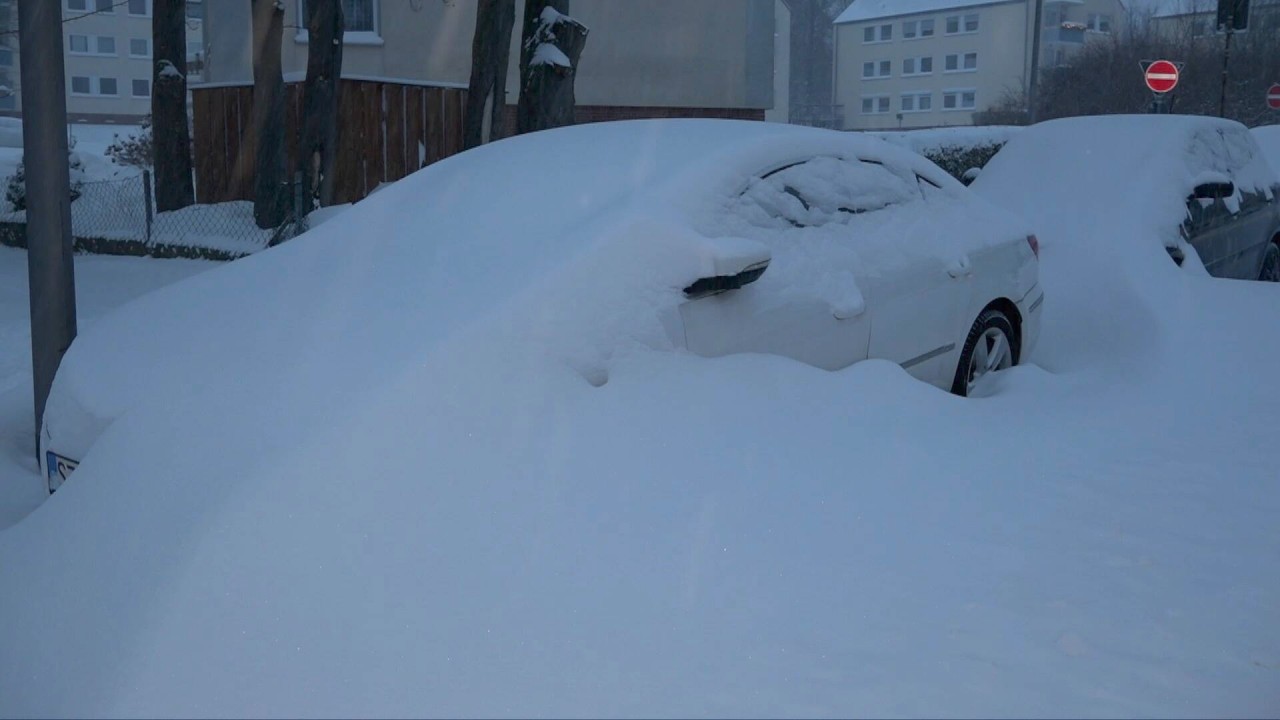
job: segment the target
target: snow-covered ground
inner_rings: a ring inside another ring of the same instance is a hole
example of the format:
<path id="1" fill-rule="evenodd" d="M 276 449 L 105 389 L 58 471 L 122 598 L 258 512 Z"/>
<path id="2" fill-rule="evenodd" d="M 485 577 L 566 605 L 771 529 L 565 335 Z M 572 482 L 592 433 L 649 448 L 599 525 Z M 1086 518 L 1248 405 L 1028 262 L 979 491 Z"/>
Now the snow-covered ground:
<path id="1" fill-rule="evenodd" d="M 31 354 L 27 259 L 25 251 L 0 246 L 0 529 L 9 527 L 45 499 L 47 492 L 36 468 L 31 375 Z M 78 324 L 82 331 L 91 326 L 96 319 L 137 296 L 215 266 L 210 262 L 80 255 L 75 258 Z"/>
<path id="2" fill-rule="evenodd" d="M 556 226 L 561 201 L 610 208 L 653 180 L 648 162 L 602 177 L 565 172 L 538 203 L 521 204 L 528 137 L 457 155 L 390 188 L 297 241 L 168 288 L 98 326 L 144 343 L 149 322 L 173 326 L 192 314 L 189 363 L 182 391 L 131 400 L 64 489 L 0 537 L 0 715 L 581 716 L 1273 716 L 1280 705 L 1280 505 L 1275 440 L 1279 433 L 1280 286 L 1212 279 L 1171 264 L 1154 229 L 1129 222 L 1118 205 L 1070 195 L 1050 208 L 1021 204 L 1041 236 L 1045 314 L 1040 347 L 1030 364 L 1003 373 L 992 397 L 967 401 L 943 393 L 878 360 L 833 373 L 764 354 L 707 359 L 651 347 L 627 324 L 652 297 L 615 282 L 635 265 Z M 480 156 L 503 171 L 484 197 L 467 195 L 467 163 Z M 1009 199 L 1052 187 L 1016 176 L 992 195 Z M 576 142 L 550 156 L 590 168 L 595 154 Z M 606 371 L 598 388 L 583 378 L 581 362 Z"/>

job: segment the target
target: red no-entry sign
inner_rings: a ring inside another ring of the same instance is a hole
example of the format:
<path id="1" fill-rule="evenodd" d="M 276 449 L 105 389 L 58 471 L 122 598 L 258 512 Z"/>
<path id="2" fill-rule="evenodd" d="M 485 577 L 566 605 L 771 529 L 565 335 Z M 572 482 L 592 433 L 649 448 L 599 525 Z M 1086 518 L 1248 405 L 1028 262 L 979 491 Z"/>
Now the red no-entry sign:
<path id="1" fill-rule="evenodd" d="M 1266 99 L 1269 108 L 1275 110 L 1280 110 L 1280 83 L 1271 85 L 1267 92 Z"/>
<path id="2" fill-rule="evenodd" d="M 1174 89 L 1178 83 L 1179 77 L 1179 70 L 1175 64 L 1166 60 L 1157 60 L 1148 67 L 1144 74 L 1145 81 L 1150 90 L 1159 94 L 1165 94 Z"/>

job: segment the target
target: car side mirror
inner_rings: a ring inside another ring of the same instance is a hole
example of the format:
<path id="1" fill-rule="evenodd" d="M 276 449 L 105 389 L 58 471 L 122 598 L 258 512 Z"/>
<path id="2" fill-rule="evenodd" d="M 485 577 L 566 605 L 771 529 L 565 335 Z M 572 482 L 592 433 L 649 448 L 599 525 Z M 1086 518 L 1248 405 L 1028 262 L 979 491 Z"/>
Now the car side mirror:
<path id="1" fill-rule="evenodd" d="M 1233 182 L 1229 181 L 1221 181 L 1219 182 L 1210 182 L 1202 183 L 1196 186 L 1193 191 L 1193 197 L 1197 199 L 1208 200 L 1230 197 L 1235 194 L 1235 187 Z"/>
<path id="2" fill-rule="evenodd" d="M 728 275 L 719 275 L 704 277 L 699 279 L 684 289 L 685 295 L 691 300 L 721 293 L 731 290 L 739 289 L 757 280 L 763 275 L 769 264 L 768 259 L 751 265 L 736 273 Z"/>

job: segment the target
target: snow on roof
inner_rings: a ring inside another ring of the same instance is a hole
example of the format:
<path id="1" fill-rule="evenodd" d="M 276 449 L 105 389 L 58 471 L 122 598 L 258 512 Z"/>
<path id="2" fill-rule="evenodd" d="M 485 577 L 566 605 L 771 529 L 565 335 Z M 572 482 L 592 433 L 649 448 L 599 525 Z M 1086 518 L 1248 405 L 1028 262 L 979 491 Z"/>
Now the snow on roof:
<path id="1" fill-rule="evenodd" d="M 836 19 L 835 24 L 841 24 L 930 12 L 936 12 L 1009 2 L 1022 2 L 1026 0 L 856 0 Z"/>

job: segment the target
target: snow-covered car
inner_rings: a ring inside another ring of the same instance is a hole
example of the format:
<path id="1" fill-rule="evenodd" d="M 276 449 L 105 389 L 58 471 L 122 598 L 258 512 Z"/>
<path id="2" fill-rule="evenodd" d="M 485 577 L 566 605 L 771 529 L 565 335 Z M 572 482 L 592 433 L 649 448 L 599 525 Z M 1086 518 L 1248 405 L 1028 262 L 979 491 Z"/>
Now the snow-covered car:
<path id="1" fill-rule="evenodd" d="M 985 167 L 972 188 L 992 199 L 1026 191 L 1065 212 L 1095 215 L 1103 220 L 1101 232 L 1115 232 L 1118 238 L 1144 237 L 1148 225 L 1157 230 L 1165 251 L 1179 266 L 1195 255 L 1193 266 L 1221 278 L 1280 281 L 1280 179 L 1250 131 L 1236 122 L 1203 117 L 1164 115 L 1072 117 L 1038 124 L 1015 136 Z M 1140 232 L 1126 232 L 1124 218 L 1139 219 Z M 1034 176 L 1034 188 L 1024 186 Z"/>
<path id="2" fill-rule="evenodd" d="M 1273 169 L 1280 173 L 1280 125 L 1269 125 L 1252 128 L 1250 132 L 1257 143 Z"/>
<path id="3" fill-rule="evenodd" d="M 640 346 L 714 357 L 740 353 L 773 353 L 832 371 L 870 357 L 892 361 L 920 380 L 964 396 L 978 389 L 991 372 L 1018 364 L 1036 345 L 1043 294 L 1038 285 L 1037 241 L 1019 220 L 976 196 L 924 158 L 871 137 L 773 124 L 720 121 L 642 121 L 586 125 L 501 141 L 438 163 L 379 193 L 298 240 L 152 294 L 100 321 L 73 344 L 55 380 L 41 434 L 42 470 L 55 491 L 111 424 L 140 402 L 182 397 L 195 384 L 234 385 L 239 377 L 269 378 L 312 394 L 340 385 L 357 392 L 410 367 L 471 328 L 499 323 L 509 352 L 555 355 L 595 386 L 605 384 L 611 362 Z"/>

